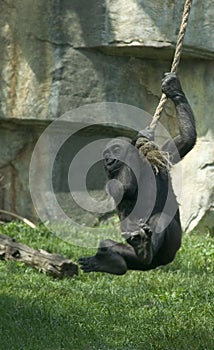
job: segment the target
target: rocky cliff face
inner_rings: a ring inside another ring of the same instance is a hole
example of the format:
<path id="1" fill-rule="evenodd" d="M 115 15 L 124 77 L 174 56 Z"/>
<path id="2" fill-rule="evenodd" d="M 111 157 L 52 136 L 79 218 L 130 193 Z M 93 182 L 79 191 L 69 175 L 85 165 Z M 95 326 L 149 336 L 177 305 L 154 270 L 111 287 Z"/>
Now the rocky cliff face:
<path id="1" fill-rule="evenodd" d="M 140 107 L 153 115 L 161 94 L 160 83 L 163 73 L 169 70 L 182 14 L 184 1 L 159 0 L 154 2 L 117 0 L 82 0 L 78 1 L 68 0 L 6 0 L 1 2 L 0 34 L 1 38 L 0 65 L 1 72 L 0 107 L 0 139 L 1 147 L 0 168 L 1 178 L 0 207 L 31 218 L 35 215 L 28 187 L 28 171 L 32 150 L 39 136 L 49 122 L 57 118 L 67 111 L 82 105 L 100 102 L 120 102 Z M 213 133 L 214 129 L 213 108 L 214 40 L 214 2 L 195 0 L 192 7 L 179 73 L 184 88 L 196 116 L 198 135 L 198 141 L 193 151 L 184 159 L 182 169 L 183 194 L 180 200 L 184 230 L 193 230 L 200 222 L 200 227 L 213 226 L 213 204 L 214 191 L 213 186 L 214 156 Z M 173 106 L 168 102 L 161 121 L 170 132 L 174 133 L 176 124 Z M 60 170 L 56 177 L 61 175 Z"/>

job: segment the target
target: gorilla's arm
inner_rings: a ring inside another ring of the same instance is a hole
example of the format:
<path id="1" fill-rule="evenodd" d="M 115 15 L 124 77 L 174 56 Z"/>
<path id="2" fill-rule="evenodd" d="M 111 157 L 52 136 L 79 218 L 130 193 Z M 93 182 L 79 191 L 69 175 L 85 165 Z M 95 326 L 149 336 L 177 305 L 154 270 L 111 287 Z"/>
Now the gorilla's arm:
<path id="1" fill-rule="evenodd" d="M 172 158 L 172 162 L 176 163 L 188 153 L 193 147 L 196 141 L 196 132 L 194 116 L 193 112 L 183 91 L 179 80 L 175 74 L 171 73 L 167 73 L 164 78 L 162 82 L 162 91 L 172 100 L 175 105 L 179 129 L 179 134 L 172 140 L 167 141 L 163 146 L 162 150 L 170 152 Z"/>
<path id="2" fill-rule="evenodd" d="M 121 228 L 123 236 L 128 244 L 118 243 L 111 240 L 105 240 L 101 242 L 96 254 L 90 257 L 84 257 L 79 260 L 82 268 L 85 272 L 97 271 L 115 274 L 123 274 L 128 270 L 149 270 L 161 265 L 165 265 L 172 261 L 181 244 L 181 229 L 178 204 L 171 183 L 167 168 L 161 168 L 153 174 L 151 164 L 142 157 L 136 145 L 139 137 L 143 137 L 152 140 L 153 136 L 153 130 L 147 128 L 138 133 L 132 141 L 116 140 L 110 141 L 103 153 L 105 170 L 110 181 L 107 187 L 109 192 L 115 200 L 119 217 L 121 222 Z M 169 152 L 173 158 L 172 162 L 176 163 L 190 151 L 196 142 L 196 134 L 194 116 L 176 75 L 169 73 L 163 78 L 162 89 L 175 105 L 179 127 L 179 135 L 165 143 L 162 149 Z"/>

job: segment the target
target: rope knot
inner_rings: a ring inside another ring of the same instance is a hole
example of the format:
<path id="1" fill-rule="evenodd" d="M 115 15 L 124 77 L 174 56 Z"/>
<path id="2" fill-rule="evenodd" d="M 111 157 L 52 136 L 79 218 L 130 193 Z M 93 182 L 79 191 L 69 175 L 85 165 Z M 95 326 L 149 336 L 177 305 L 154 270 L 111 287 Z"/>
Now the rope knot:
<path id="1" fill-rule="evenodd" d="M 158 174 L 160 170 L 164 170 L 168 171 L 172 168 L 172 164 L 170 160 L 170 156 L 168 152 L 161 151 L 158 146 L 155 142 L 151 141 L 144 137 L 139 137 L 136 142 L 135 146 L 139 149 L 139 153 L 153 168 L 156 174 Z"/>

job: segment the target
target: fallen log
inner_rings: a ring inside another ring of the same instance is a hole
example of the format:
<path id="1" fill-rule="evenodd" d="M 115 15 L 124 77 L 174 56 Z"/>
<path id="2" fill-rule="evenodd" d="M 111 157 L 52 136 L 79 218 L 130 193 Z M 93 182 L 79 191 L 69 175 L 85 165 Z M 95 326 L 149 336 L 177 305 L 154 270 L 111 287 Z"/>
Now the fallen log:
<path id="1" fill-rule="evenodd" d="M 78 267 L 75 263 L 70 260 L 65 258 L 58 254 L 51 254 L 46 251 L 41 249 L 37 250 L 26 245 L 19 243 L 14 239 L 5 235 L 0 234 L 0 259 L 7 261 L 10 260 L 22 262 L 58 278 L 67 277 L 72 277 L 78 274 Z"/>

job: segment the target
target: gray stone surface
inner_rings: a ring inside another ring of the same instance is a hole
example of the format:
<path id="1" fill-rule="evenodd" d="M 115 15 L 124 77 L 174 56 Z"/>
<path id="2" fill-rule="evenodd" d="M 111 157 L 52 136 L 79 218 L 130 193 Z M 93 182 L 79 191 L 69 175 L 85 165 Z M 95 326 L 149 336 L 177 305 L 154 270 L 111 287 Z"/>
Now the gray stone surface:
<path id="1" fill-rule="evenodd" d="M 182 13 L 184 1 L 173 0 L 143 1 L 107 0 L 107 1 L 93 0 L 87 1 L 59 0 L 5 0 L 0 3 L 1 16 L 0 21 L 0 38 L 1 42 L 0 61 L 0 102 L 0 173 L 2 177 L 0 185 L 0 207 L 34 219 L 35 215 L 28 187 L 28 171 L 32 150 L 39 136 L 49 122 L 57 118 L 67 111 L 83 105 L 99 102 L 120 102 L 139 107 L 153 114 L 160 98 L 160 81 L 164 72 L 169 71 Z M 191 230 L 196 227 L 206 226 L 213 214 L 213 148 L 214 121 L 213 115 L 214 35 L 214 10 L 213 1 L 194 0 L 191 13 L 179 72 L 182 83 L 196 116 L 198 139 L 196 147 L 183 162 L 183 195 L 181 199 L 182 220 L 184 229 Z M 173 136 L 177 132 L 173 104 L 168 103 L 161 120 Z M 61 176 L 66 172 L 62 161 L 55 176 L 58 185 L 61 181 Z M 66 189 L 57 185 L 58 192 L 63 193 Z M 113 135 L 112 131 L 106 130 L 106 134 Z M 38 187 L 41 180 L 38 173 Z M 83 135 L 82 146 L 86 143 Z M 71 149 L 75 150 L 75 145 L 71 145 Z M 40 165 L 44 161 L 41 156 Z M 96 137 L 100 137 L 99 131 Z"/>
<path id="2" fill-rule="evenodd" d="M 112 0 L 107 1 L 108 13 L 108 36 L 107 43 L 117 46 L 142 47 L 142 56 L 146 47 L 169 49 L 175 45 L 180 24 L 185 1 L 176 1 L 166 0 L 150 1 L 145 2 L 141 0 L 127 2 L 126 0 L 112 1 Z M 191 55 L 212 58 L 214 51 L 213 37 L 214 33 L 213 20 L 213 13 L 214 11 L 212 1 L 204 2 L 197 0 L 193 4 L 185 40 L 185 51 L 187 55 Z M 155 55 L 158 55 L 157 50 Z"/>

